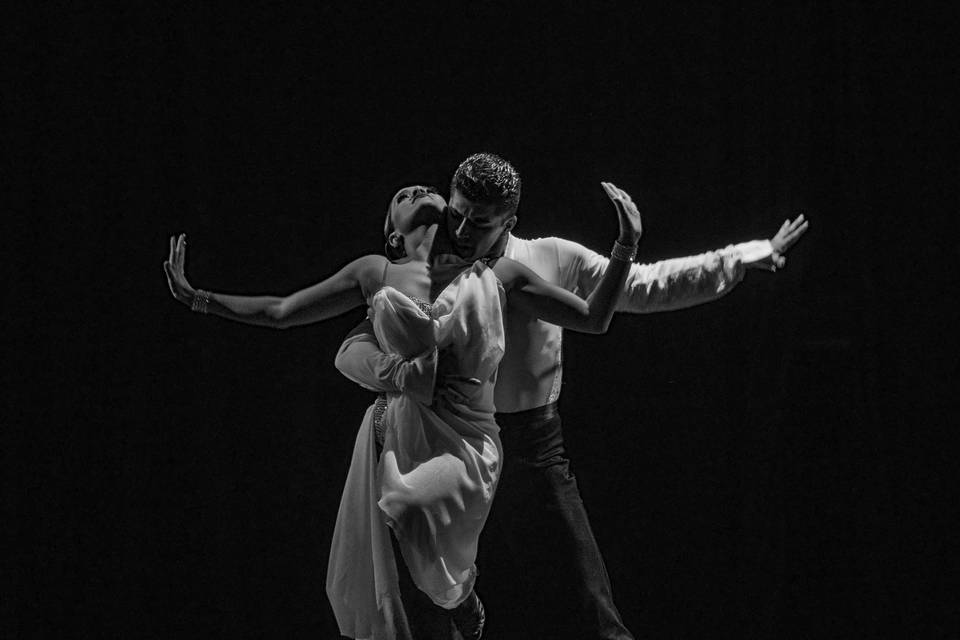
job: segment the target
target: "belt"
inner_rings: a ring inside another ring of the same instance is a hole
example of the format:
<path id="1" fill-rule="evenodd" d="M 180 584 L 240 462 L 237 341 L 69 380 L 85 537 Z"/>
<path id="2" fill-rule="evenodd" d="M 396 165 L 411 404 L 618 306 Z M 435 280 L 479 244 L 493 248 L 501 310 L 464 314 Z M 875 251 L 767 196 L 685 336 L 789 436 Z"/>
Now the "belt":
<path id="1" fill-rule="evenodd" d="M 531 409 L 515 412 L 499 412 L 495 414 L 495 419 L 499 426 L 504 427 L 509 427 L 547 421 L 559 415 L 557 402 L 551 402 L 551 403 Z"/>

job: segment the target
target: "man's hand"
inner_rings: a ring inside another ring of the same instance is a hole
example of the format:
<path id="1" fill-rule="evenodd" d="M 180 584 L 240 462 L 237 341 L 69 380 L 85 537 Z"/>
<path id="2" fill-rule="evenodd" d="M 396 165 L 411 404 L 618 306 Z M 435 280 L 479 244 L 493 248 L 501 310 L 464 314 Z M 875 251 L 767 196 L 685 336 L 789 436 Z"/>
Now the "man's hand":
<path id="1" fill-rule="evenodd" d="M 786 263 L 785 253 L 806 231 L 809 225 L 802 214 L 792 221 L 786 220 L 774 237 L 770 241 L 773 250 L 769 256 L 746 265 L 750 267 L 759 268 L 771 271 L 784 267 Z"/>
<path id="2" fill-rule="evenodd" d="M 805 233 L 810 223 L 804 219 L 804 215 L 800 214 L 792 223 L 789 219 L 785 221 L 777 233 L 771 240 L 771 244 L 773 248 L 773 254 L 772 259 L 775 266 L 779 268 L 785 266 L 786 259 L 784 255 L 789 248 L 798 241 L 801 236 Z"/>

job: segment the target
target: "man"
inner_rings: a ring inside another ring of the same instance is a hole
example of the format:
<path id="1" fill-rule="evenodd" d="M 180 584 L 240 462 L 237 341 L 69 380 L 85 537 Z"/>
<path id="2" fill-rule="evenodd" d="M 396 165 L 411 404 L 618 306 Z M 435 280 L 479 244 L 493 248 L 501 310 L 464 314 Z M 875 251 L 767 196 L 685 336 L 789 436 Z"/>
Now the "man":
<path id="1" fill-rule="evenodd" d="M 508 553 L 523 597 L 515 603 L 513 613 L 525 620 L 525 637 L 558 637 L 632 639 L 613 602 L 609 580 L 566 456 L 557 404 L 562 374 L 562 329 L 527 316 L 522 309 L 513 309 L 505 316 L 506 350 L 499 368 L 494 400 L 505 454 L 501 481 L 484 537 L 483 554 Z M 446 250 L 439 232 L 434 268 L 461 268 L 464 262 L 503 255 L 524 264 L 544 279 L 584 297 L 593 291 L 609 260 L 576 243 L 558 238 L 523 240 L 512 235 L 521 188 L 520 176 L 508 162 L 490 153 L 467 157 L 454 174 L 446 216 Z M 774 270 L 785 263 L 783 254 L 807 229 L 802 215 L 792 222 L 787 220 L 771 241 L 754 241 L 699 255 L 632 267 L 616 310 L 641 313 L 679 309 L 719 298 L 741 281 L 748 266 Z M 405 364 L 379 350 L 374 335 L 361 325 L 343 344 L 336 365 L 348 377 L 374 390 L 387 391 Z M 485 589 L 498 589 L 497 584 L 487 582 Z"/>

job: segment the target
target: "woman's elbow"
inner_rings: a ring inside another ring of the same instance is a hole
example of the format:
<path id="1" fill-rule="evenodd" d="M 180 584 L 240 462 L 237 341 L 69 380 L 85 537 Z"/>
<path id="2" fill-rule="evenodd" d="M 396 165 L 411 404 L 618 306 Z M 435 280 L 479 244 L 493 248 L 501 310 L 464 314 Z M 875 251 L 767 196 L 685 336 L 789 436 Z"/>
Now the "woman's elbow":
<path id="1" fill-rule="evenodd" d="M 593 323 L 587 328 L 585 332 L 590 334 L 599 335 L 605 334 L 608 330 L 609 326 L 609 321 L 601 323 Z"/>
<path id="2" fill-rule="evenodd" d="M 588 317 L 587 320 L 586 326 L 583 330 L 583 332 L 591 334 L 599 335 L 607 333 L 612 320 L 613 313 L 608 313 L 603 316 L 595 317 Z"/>
<path id="3" fill-rule="evenodd" d="M 270 327 L 278 329 L 286 329 L 294 325 L 288 305 L 282 300 L 266 306 L 264 313 Z"/>

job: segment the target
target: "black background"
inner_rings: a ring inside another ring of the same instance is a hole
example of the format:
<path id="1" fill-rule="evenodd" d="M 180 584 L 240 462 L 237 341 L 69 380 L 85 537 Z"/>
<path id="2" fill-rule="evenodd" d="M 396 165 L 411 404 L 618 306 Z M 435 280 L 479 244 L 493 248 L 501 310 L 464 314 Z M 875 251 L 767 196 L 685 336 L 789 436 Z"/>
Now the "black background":
<path id="1" fill-rule="evenodd" d="M 563 409 L 568 446 L 625 622 L 641 638 L 949 637 L 958 631 L 956 543 L 935 533 L 956 510 L 957 489 L 944 472 L 951 466 L 957 314 L 936 304 L 957 292 L 955 112 L 945 97 L 957 62 L 937 34 L 948 11 L 880 10 L 868 3 L 804 3 L 765 9 L 557 2 L 548 11 L 477 2 L 426 10 L 376 3 L 237 6 L 144 4 L 107 10 L 53 4 L 5 30 L 17 50 L 4 100 L 14 169 L 28 177 L 10 201 L 6 247 L 25 248 L 7 263 L 7 335 L 4 470 L 4 637 L 229 637 L 336 638 L 336 628 L 323 589 L 329 540 L 356 428 L 370 397 L 338 374 L 331 363 L 340 341 L 364 311 L 311 327 L 276 332 L 193 315 L 170 298 L 161 268 L 171 233 L 189 233 L 188 274 L 194 285 L 218 291 L 284 293 L 315 282 L 357 255 L 381 251 L 381 220 L 393 190 L 411 182 L 446 187 L 456 165 L 471 152 L 494 151 L 515 162 L 524 179 L 518 236 L 560 235 L 606 252 L 617 223 L 598 181 L 611 180 L 643 203 L 645 263 L 772 235 L 785 218 L 804 212 L 813 224 L 780 273 L 752 272 L 728 297 L 684 312 L 618 317 L 606 337 L 567 334 Z M 481 578 L 492 640 L 526 624 L 523 611 L 498 600 L 497 583 L 510 568 L 493 566 Z"/>

